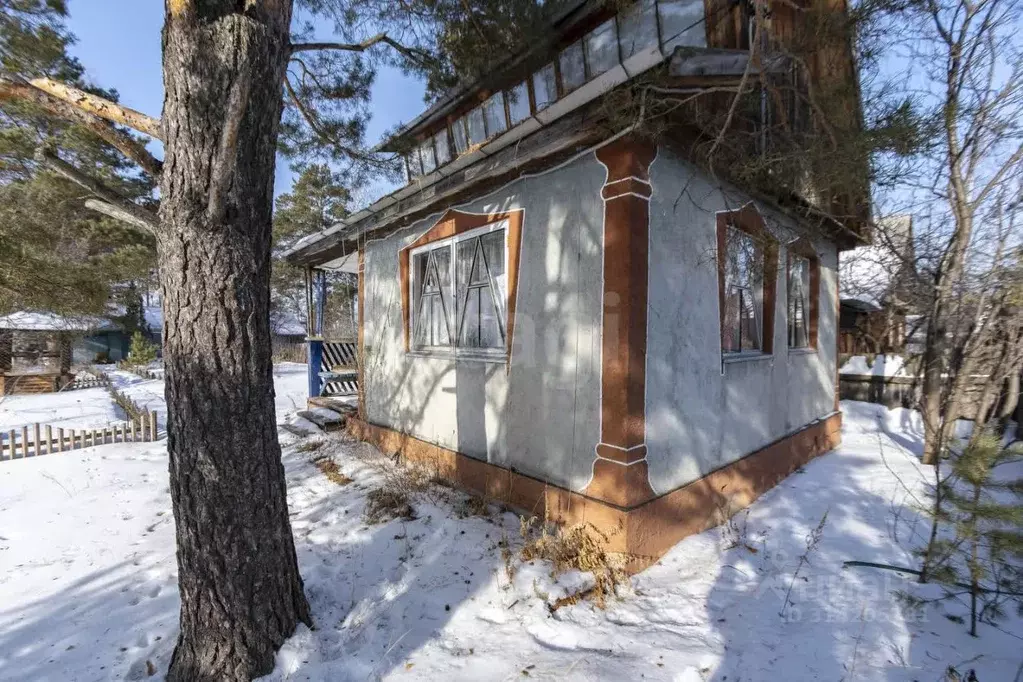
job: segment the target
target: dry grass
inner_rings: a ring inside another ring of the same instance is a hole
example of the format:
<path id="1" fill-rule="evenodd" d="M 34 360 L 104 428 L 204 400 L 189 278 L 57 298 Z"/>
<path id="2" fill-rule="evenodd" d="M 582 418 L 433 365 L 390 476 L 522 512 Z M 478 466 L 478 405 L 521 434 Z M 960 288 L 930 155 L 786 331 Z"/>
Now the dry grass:
<path id="1" fill-rule="evenodd" d="M 489 504 L 485 498 L 477 495 L 471 495 L 460 503 L 456 511 L 458 518 L 479 517 L 490 518 L 491 514 L 491 509 Z"/>
<path id="2" fill-rule="evenodd" d="M 401 491 L 388 488 L 381 488 L 368 492 L 366 505 L 364 515 L 367 522 L 372 524 L 381 523 L 396 518 L 410 519 L 415 518 L 415 512 L 408 495 Z"/>
<path id="3" fill-rule="evenodd" d="M 522 517 L 520 530 L 524 543 L 520 556 L 524 561 L 543 560 L 551 562 L 554 567 L 553 577 L 573 569 L 594 574 L 596 582 L 590 590 L 560 600 L 550 607 L 552 611 L 565 605 L 575 603 L 584 598 L 590 598 L 603 609 L 609 596 L 617 596 L 617 586 L 628 581 L 628 576 L 625 570 L 626 557 L 606 550 L 611 538 L 621 530 L 606 534 L 590 523 L 580 524 L 565 528 L 548 523 L 538 524 L 536 517 L 527 518 Z"/>
<path id="4" fill-rule="evenodd" d="M 345 486 L 353 482 L 353 479 L 341 472 L 339 466 L 330 458 L 325 457 L 315 460 L 313 463 L 326 477 L 330 481 L 340 486 Z"/>
<path id="5" fill-rule="evenodd" d="M 304 453 L 313 452 L 321 448 L 326 442 L 322 440 L 311 440 L 309 441 L 304 441 L 296 447 L 296 451 Z"/>

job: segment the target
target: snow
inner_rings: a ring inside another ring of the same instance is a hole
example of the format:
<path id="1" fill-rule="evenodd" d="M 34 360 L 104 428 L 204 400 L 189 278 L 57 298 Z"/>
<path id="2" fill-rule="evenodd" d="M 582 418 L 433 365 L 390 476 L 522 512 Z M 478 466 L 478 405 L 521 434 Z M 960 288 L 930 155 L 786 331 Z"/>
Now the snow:
<path id="1" fill-rule="evenodd" d="M 852 356 L 839 370 L 841 374 L 849 374 L 888 377 L 908 377 L 912 376 L 905 367 L 905 360 L 902 356 L 878 354 L 875 358 L 873 365 L 868 365 L 865 356 L 860 355 Z"/>
<path id="2" fill-rule="evenodd" d="M 113 325 L 106 319 L 95 317 L 64 317 L 51 312 L 39 311 L 20 311 L 0 317 L 0 329 L 5 329 L 29 331 L 86 331 L 112 329 Z"/>
<path id="3" fill-rule="evenodd" d="M 533 678 L 567 680 L 801 681 L 820 680 L 938 680 L 948 665 L 975 669 L 982 682 L 1014 679 L 1023 624 L 1011 617 L 998 628 L 983 624 L 976 640 L 944 615 L 963 615 L 965 607 L 951 602 L 914 613 L 899 607 L 898 590 L 934 597 L 933 586 L 919 586 L 897 573 L 842 567 L 850 559 L 915 566 L 913 554 L 927 528 L 913 506 L 924 494 L 929 468 L 919 464 L 920 424 L 917 413 L 846 401 L 842 446 L 789 477 L 729 524 L 686 539 L 601 609 L 586 601 L 550 612 L 549 601 L 586 588 L 592 577 L 574 572 L 552 579 L 549 565 L 511 560 L 515 575 L 510 579 L 501 550 L 506 543 L 518 557 L 520 519 L 509 513 L 462 517 L 464 495 L 434 486 L 414 496 L 415 517 L 368 526 L 363 517 L 367 493 L 393 479 L 393 463 L 371 447 L 334 435 L 301 439 L 282 433 L 290 510 L 299 561 L 316 628 L 301 627 L 281 648 L 271 680 L 499 680 Z M 0 680 L 146 680 L 148 666 L 159 680 L 167 669 L 177 634 L 178 603 L 173 528 L 162 443 L 112 445 L 35 459 L 0 463 Z M 276 367 L 278 422 L 286 421 L 304 387 L 304 370 Z M 341 487 L 325 478 L 310 460 L 329 455 L 354 482 Z M 827 512 L 821 543 L 794 577 L 809 533 Z M 784 616 L 779 615 L 790 584 L 793 590 Z M 149 382 L 135 381 L 125 387 L 138 390 Z"/>
<path id="4" fill-rule="evenodd" d="M 32 425 L 36 423 L 49 424 L 56 428 L 99 428 L 124 419 L 104 388 L 92 388 L 57 393 L 33 395 L 12 395 L 0 397 L 0 432 Z"/>

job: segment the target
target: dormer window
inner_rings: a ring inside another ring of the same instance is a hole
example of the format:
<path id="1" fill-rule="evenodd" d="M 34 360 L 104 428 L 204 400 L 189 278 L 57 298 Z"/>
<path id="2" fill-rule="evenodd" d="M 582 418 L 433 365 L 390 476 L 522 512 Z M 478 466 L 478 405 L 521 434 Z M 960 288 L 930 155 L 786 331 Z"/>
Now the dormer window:
<path id="1" fill-rule="evenodd" d="M 422 163 L 422 171 L 424 175 L 431 173 L 436 169 L 437 164 L 434 147 L 434 141 L 432 137 L 422 144 L 419 150 Z"/>
<path id="2" fill-rule="evenodd" d="M 585 61 L 582 42 L 578 41 L 567 48 L 561 53 L 559 61 L 562 89 L 562 94 L 567 94 L 582 86 L 586 81 Z"/>
<path id="3" fill-rule="evenodd" d="M 456 156 L 464 153 L 468 148 L 468 139 L 465 125 L 466 123 L 466 118 L 459 118 L 451 126 Z"/>
<path id="4" fill-rule="evenodd" d="M 437 134 L 433 139 L 435 153 L 436 163 L 438 167 L 447 163 L 451 158 L 451 151 L 448 139 L 447 128 Z"/>

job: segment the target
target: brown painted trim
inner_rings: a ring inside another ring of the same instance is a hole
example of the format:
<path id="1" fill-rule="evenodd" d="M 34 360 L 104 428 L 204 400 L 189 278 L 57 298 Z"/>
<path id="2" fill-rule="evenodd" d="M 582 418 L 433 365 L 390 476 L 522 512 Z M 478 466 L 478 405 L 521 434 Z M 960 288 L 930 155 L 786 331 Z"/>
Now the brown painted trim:
<path id="1" fill-rule="evenodd" d="M 791 268 L 793 256 L 798 256 L 808 259 L 810 270 L 809 276 L 810 298 L 809 304 L 808 335 L 809 348 L 818 349 L 818 337 L 820 306 L 820 258 L 810 241 L 805 237 L 801 237 L 787 246 L 786 287 L 786 321 L 788 325 L 788 314 L 790 302 L 788 289 L 789 279 L 788 274 Z"/>
<path id="2" fill-rule="evenodd" d="M 533 478 L 360 419 L 349 419 L 347 428 L 354 437 L 370 442 L 386 455 L 398 454 L 402 460 L 431 468 L 436 476 L 458 487 L 484 496 L 488 501 L 505 505 L 517 511 L 562 524 L 591 523 L 608 535 L 608 550 L 628 554 L 630 571 L 638 571 L 652 564 L 683 538 L 720 524 L 812 459 L 836 447 L 840 443 L 841 413 L 834 413 L 770 444 L 693 482 L 650 500 L 625 508 Z M 633 467 L 608 466 L 609 474 L 626 486 Z"/>
<path id="3" fill-rule="evenodd" d="M 486 214 L 465 213 L 456 209 L 448 209 L 429 230 L 413 242 L 399 251 L 399 284 L 401 288 L 402 324 L 405 352 L 411 351 L 410 330 L 410 254 L 413 249 L 482 227 L 506 220 L 508 224 L 506 235 L 508 259 L 506 264 L 508 295 L 505 326 L 506 332 L 506 358 L 510 363 L 516 310 L 524 209 Z"/>
<path id="4" fill-rule="evenodd" d="M 724 256 L 727 246 L 727 230 L 730 226 L 738 229 L 752 236 L 763 250 L 764 274 L 761 317 L 762 321 L 762 353 L 767 354 L 773 353 L 779 258 L 778 242 L 767 228 L 763 218 L 752 202 L 739 209 L 734 211 L 725 211 L 717 213 L 717 250 L 720 335 L 723 351 L 723 341 L 725 334 L 725 270 L 726 260 Z"/>
<path id="5" fill-rule="evenodd" d="M 649 168 L 657 153 L 657 147 L 647 140 L 627 135 L 595 151 L 596 158 L 608 171 L 601 193 L 604 203 L 603 260 L 603 297 L 601 355 L 601 423 L 600 440 L 596 445 L 592 479 L 586 490 L 586 494 L 623 507 L 633 506 L 654 496 L 647 474 L 645 435 L 645 389 L 649 246 L 649 200 L 652 190 L 649 180 Z"/>
<path id="6" fill-rule="evenodd" d="M 358 295 L 359 315 L 357 333 L 358 371 L 358 413 L 361 419 L 366 417 L 365 404 L 365 368 L 366 364 L 365 351 L 365 285 L 366 281 L 365 272 L 365 245 L 358 252 Z"/>

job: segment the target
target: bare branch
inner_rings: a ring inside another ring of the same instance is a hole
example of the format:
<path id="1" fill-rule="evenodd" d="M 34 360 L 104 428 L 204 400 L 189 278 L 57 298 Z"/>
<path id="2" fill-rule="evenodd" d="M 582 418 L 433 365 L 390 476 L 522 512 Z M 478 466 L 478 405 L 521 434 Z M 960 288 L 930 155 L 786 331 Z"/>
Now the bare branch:
<path id="1" fill-rule="evenodd" d="M 83 173 L 76 168 L 45 149 L 40 148 L 36 153 L 36 157 L 39 162 L 44 164 L 57 174 L 82 187 L 99 199 L 131 217 L 129 223 L 155 234 L 158 230 L 159 220 L 156 215 L 132 202 L 115 191 L 107 187 L 95 179 Z"/>
<path id="2" fill-rule="evenodd" d="M 102 118 L 69 102 L 48 93 L 25 81 L 18 80 L 5 76 L 0 76 L 0 100 L 18 100 L 32 103 L 60 118 L 85 127 L 138 165 L 154 178 L 158 178 L 162 170 L 162 163 L 153 156 L 141 142 L 124 133 Z"/>
<path id="3" fill-rule="evenodd" d="M 407 58 L 422 66 L 429 67 L 434 65 L 433 58 L 423 51 L 407 47 L 390 38 L 386 33 L 380 33 L 360 43 L 342 43 L 330 42 L 296 43 L 291 45 L 291 54 L 304 51 L 314 51 L 333 50 L 355 52 L 361 53 L 380 43 L 388 45 Z"/>
<path id="4" fill-rule="evenodd" d="M 142 230 L 150 234 L 153 232 L 153 226 L 149 223 L 140 219 L 132 213 L 116 205 L 96 199 L 89 199 L 85 201 L 85 207 L 97 212 L 105 215 Z"/>
<path id="5" fill-rule="evenodd" d="M 28 82 L 35 88 L 106 120 L 128 127 L 157 139 L 162 139 L 162 125 L 160 120 L 78 89 L 47 78 L 37 78 Z"/>

